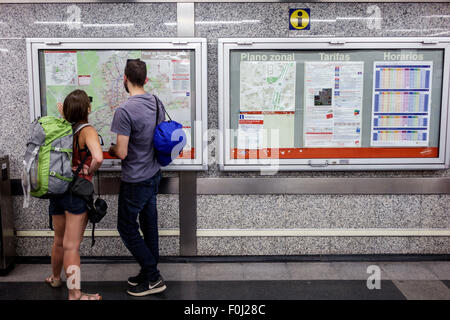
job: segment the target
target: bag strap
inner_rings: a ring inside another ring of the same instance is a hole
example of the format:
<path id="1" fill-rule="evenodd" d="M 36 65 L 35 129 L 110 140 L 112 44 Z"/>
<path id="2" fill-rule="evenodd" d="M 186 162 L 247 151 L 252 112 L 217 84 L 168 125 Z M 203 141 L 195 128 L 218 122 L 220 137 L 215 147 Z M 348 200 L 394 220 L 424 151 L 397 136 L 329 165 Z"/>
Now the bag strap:
<path id="1" fill-rule="evenodd" d="M 78 177 L 79 173 L 82 169 L 85 163 L 90 155 L 90 151 L 87 147 L 87 152 L 85 157 L 81 161 L 74 174 L 74 179 L 72 185 Z M 96 223 L 92 222 L 91 242 L 91 246 L 92 248 L 95 244 L 95 229 Z M 91 124 L 87 123 L 84 124 L 77 127 L 74 133 L 74 135 L 81 131 L 84 127 L 91 126 Z M 93 196 L 91 196 L 89 200 L 89 206 L 95 207 L 94 201 L 93 200 Z M 79 141 L 79 136 L 77 136 L 76 141 L 76 147 L 80 152 Z M 98 196 L 100 196 L 100 177 L 98 174 Z M 101 140 L 103 140 L 102 137 Z"/>
<path id="2" fill-rule="evenodd" d="M 97 193 L 99 199 L 101 197 L 100 182 L 100 173 L 99 171 L 95 172 L 97 173 L 97 182 L 98 188 Z"/>
<path id="3" fill-rule="evenodd" d="M 89 148 L 87 152 L 86 151 L 86 156 L 82 159 L 76 170 L 74 174 L 74 175 L 75 180 L 78 176 L 84 165 L 84 164 L 87 160 L 90 155 L 90 153 Z"/>
<path id="4" fill-rule="evenodd" d="M 95 244 L 95 229 L 96 223 L 94 222 L 90 222 L 92 223 L 91 240 L 91 249 Z M 97 198 L 100 198 L 101 196 L 100 177 L 100 173 L 101 172 L 97 171 L 97 180 L 98 189 Z M 93 200 L 93 198 L 91 198 L 92 202 L 92 205 L 95 209 L 95 204 Z"/>
<path id="5" fill-rule="evenodd" d="M 157 114 L 156 119 L 156 123 L 155 128 L 158 124 L 159 116 L 159 107 L 160 109 L 158 99 L 155 95 L 152 96 L 155 98 L 156 104 L 156 108 Z M 168 117 L 171 122 L 172 120 L 170 116 L 166 110 L 167 109 L 163 108 L 165 113 Z"/>
<path id="6" fill-rule="evenodd" d="M 92 224 L 91 242 L 91 248 L 94 246 L 95 242 L 95 234 L 94 236 L 95 231 L 95 227 L 96 223 L 94 221 Z"/>
<path id="7" fill-rule="evenodd" d="M 89 156 L 91 155 L 89 149 L 88 149 L 86 153 L 86 155 L 80 162 L 74 174 L 73 179 L 69 186 L 69 191 L 73 185 L 78 178 L 78 176 Z M 81 129 L 82 129 L 87 126 L 90 126 L 90 124 L 83 124 L 77 128 L 74 134 L 74 135 L 81 131 Z M 77 136 L 76 141 L 76 147 L 78 150 L 79 152 L 79 140 L 78 142 L 79 136 Z"/>
<path id="8" fill-rule="evenodd" d="M 156 105 L 156 113 L 155 128 L 157 127 L 159 118 L 159 105 L 157 97 L 154 95 L 153 95 L 155 99 Z"/>

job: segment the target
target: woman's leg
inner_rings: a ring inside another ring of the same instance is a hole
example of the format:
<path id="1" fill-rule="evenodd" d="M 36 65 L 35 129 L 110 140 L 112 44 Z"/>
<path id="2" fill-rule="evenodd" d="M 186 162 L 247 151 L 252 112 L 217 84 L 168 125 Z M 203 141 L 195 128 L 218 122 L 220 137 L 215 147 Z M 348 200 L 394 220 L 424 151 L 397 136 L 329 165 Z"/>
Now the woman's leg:
<path id="1" fill-rule="evenodd" d="M 80 282 L 80 278 L 76 279 L 75 277 L 81 277 L 80 266 L 80 258 L 79 249 L 88 220 L 86 212 L 81 214 L 73 214 L 66 211 L 65 216 L 66 224 L 63 243 L 64 253 L 64 267 L 68 281 L 69 295 L 69 299 L 80 299 L 81 293 L 81 289 L 78 285 Z"/>
<path id="2" fill-rule="evenodd" d="M 51 258 L 52 270 L 52 277 L 56 280 L 60 280 L 61 273 L 63 265 L 64 250 L 63 249 L 63 242 L 65 230 L 65 217 L 64 213 L 59 215 L 53 215 L 52 219 L 54 231 L 54 240 L 52 248 Z"/>

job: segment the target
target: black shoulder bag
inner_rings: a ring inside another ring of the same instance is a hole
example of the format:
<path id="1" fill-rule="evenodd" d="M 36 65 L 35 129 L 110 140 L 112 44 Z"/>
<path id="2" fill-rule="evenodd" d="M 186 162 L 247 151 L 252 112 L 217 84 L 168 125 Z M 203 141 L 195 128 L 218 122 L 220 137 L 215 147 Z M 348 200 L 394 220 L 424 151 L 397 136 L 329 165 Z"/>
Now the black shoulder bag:
<path id="1" fill-rule="evenodd" d="M 87 212 L 89 221 L 93 224 L 92 231 L 92 242 L 91 247 L 93 247 L 95 243 L 94 233 L 95 231 L 95 225 L 101 221 L 107 212 L 107 205 L 106 201 L 100 198 L 100 176 L 98 176 L 98 196 L 94 203 L 94 186 L 92 182 L 86 179 L 79 177 L 79 174 L 89 156 L 91 155 L 88 148 L 86 155 L 77 168 L 74 174 L 73 180 L 69 186 L 69 193 L 80 197 L 86 201 L 88 211 Z M 77 135 L 76 146 L 79 150 L 78 136 Z"/>

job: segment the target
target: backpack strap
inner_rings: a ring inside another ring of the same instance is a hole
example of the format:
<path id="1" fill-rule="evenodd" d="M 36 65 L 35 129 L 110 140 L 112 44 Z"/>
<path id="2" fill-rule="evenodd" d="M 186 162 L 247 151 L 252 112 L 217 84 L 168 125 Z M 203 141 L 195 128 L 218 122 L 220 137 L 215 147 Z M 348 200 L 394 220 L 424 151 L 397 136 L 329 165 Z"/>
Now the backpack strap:
<path id="1" fill-rule="evenodd" d="M 37 153 L 38 154 L 40 147 L 39 145 L 36 145 L 32 152 L 31 158 L 29 159 L 28 164 L 25 160 L 24 163 L 24 170 L 23 174 L 24 176 L 22 180 L 22 187 L 24 195 L 24 199 L 23 208 L 27 208 L 29 207 L 31 188 L 31 180 L 30 175 L 31 167 L 36 158 Z"/>
<path id="2" fill-rule="evenodd" d="M 79 174 L 88 158 L 90 156 L 90 152 L 88 148 L 87 151 L 85 158 L 84 156 L 84 159 L 79 159 L 81 160 L 73 176 L 74 177 L 72 181 L 69 186 L 69 191 L 77 179 Z M 88 126 L 92 126 L 91 124 L 87 123 L 81 125 L 75 126 L 75 129 L 73 135 L 75 135 L 80 132 L 83 128 Z M 76 143 L 76 147 L 80 152 L 78 140 L 79 136 L 77 136 Z"/>
<path id="3" fill-rule="evenodd" d="M 89 126 L 93 126 L 89 123 L 85 123 L 81 124 L 76 124 L 73 126 L 74 130 L 73 131 L 73 135 L 75 135 L 79 132 L 85 127 Z"/>
<path id="4" fill-rule="evenodd" d="M 84 159 L 82 159 L 75 172 L 74 171 L 73 179 L 70 184 L 69 186 L 69 190 L 70 190 L 75 182 L 78 178 L 78 176 L 83 167 L 84 164 L 87 160 L 90 155 L 90 154 L 89 150 L 88 150 Z"/>
<path id="5" fill-rule="evenodd" d="M 81 132 L 82 129 L 88 126 L 92 126 L 92 125 L 88 123 L 83 123 L 85 124 L 77 125 L 79 124 L 72 126 L 76 129 L 74 130 L 73 131 L 73 136 L 74 136 Z M 78 144 L 79 139 L 79 135 L 78 134 L 76 141 L 76 147 L 78 150 L 79 151 L 84 151 L 88 148 L 86 147 L 85 149 L 81 150 L 79 147 L 79 142 Z"/>

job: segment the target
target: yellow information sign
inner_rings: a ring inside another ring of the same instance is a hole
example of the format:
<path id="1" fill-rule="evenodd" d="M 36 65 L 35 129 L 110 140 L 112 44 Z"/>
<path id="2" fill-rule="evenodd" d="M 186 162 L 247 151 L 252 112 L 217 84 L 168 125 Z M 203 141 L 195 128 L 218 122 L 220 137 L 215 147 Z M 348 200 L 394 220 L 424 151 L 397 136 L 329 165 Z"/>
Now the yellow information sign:
<path id="1" fill-rule="evenodd" d="M 309 30 L 310 28 L 310 9 L 308 8 L 304 8 L 302 9 L 290 9 L 289 12 L 289 29 L 292 30 Z"/>

